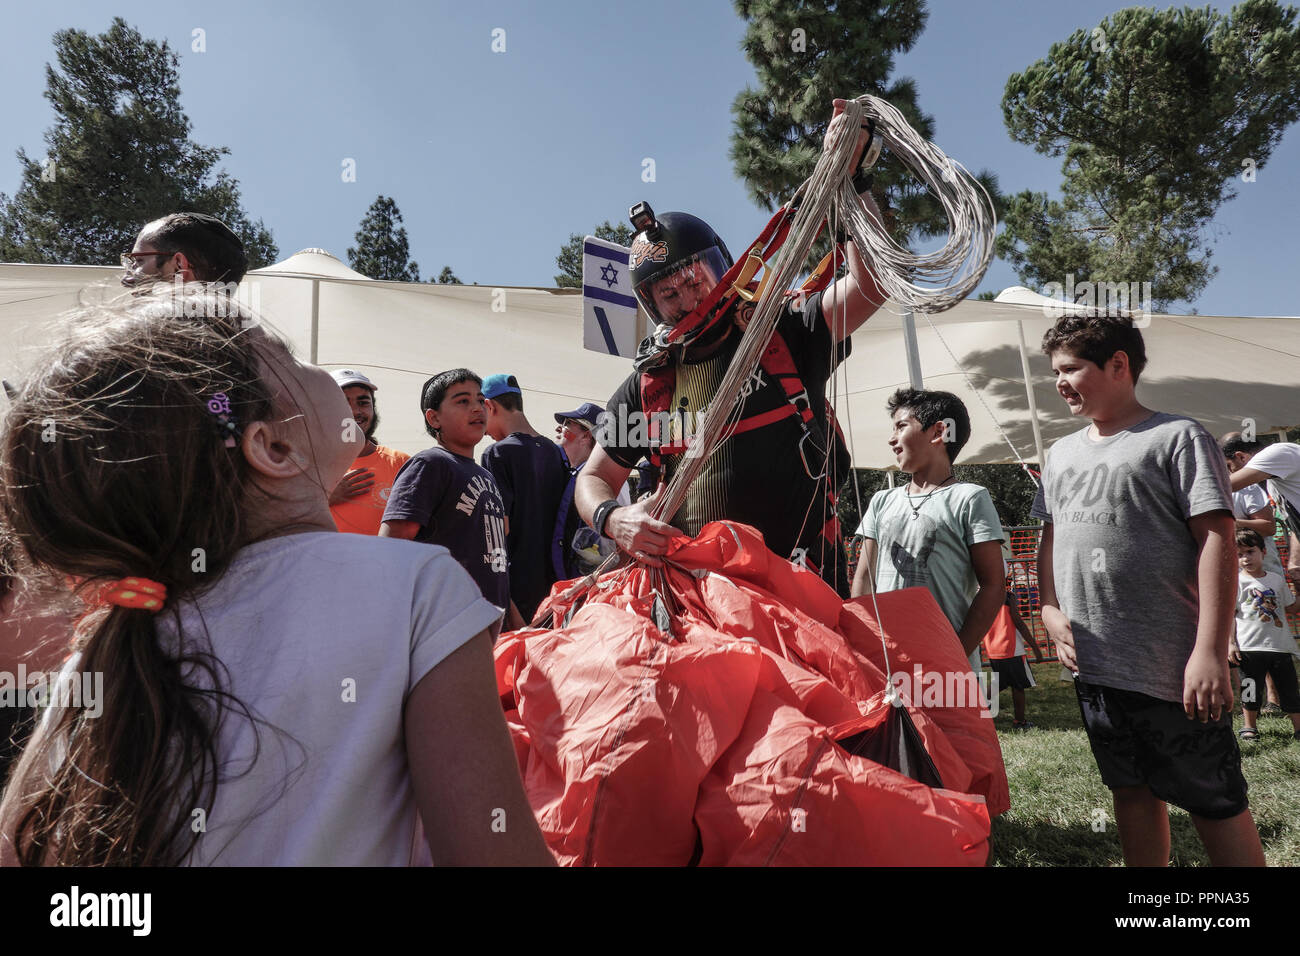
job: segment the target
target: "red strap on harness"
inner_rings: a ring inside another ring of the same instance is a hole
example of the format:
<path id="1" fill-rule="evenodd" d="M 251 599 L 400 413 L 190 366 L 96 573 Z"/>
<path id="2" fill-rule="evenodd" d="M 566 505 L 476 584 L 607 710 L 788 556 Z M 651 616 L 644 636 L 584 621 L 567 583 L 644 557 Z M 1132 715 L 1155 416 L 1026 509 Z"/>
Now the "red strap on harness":
<path id="1" fill-rule="evenodd" d="M 794 210 L 782 207 L 771 219 L 757 238 L 727 271 L 714 288 L 691 313 L 674 326 L 666 338 L 669 343 L 675 342 L 688 333 L 695 331 L 712 314 L 715 321 L 723 315 L 738 296 L 733 287 L 750 257 L 755 256 L 761 260 L 765 270 L 768 263 L 788 237 L 793 221 Z M 807 295 L 825 289 L 834 278 L 835 266 L 840 261 L 833 248 L 822 260 L 799 289 L 799 294 Z M 748 288 L 752 292 L 759 288 L 759 283 L 750 281 Z M 823 222 L 821 230 L 827 225 Z"/>

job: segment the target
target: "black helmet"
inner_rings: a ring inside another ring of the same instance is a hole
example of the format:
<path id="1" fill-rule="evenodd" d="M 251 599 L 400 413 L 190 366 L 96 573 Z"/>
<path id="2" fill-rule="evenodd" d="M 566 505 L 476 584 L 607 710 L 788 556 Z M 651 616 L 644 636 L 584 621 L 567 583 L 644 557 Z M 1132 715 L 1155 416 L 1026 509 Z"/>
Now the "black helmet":
<path id="1" fill-rule="evenodd" d="M 664 296 L 655 297 L 655 289 L 662 289 L 660 283 L 689 269 L 703 265 L 708 270 L 693 269 L 697 294 L 694 302 L 712 290 L 734 262 L 723 241 L 706 222 L 692 215 L 679 212 L 668 212 L 656 217 L 648 203 L 642 202 L 630 208 L 630 220 L 637 231 L 632 242 L 630 260 L 632 285 L 637 297 L 656 323 L 671 326 L 693 310 L 694 304 L 689 300 L 672 314 L 659 306 Z M 674 289 L 666 294 L 675 298 L 679 293 Z"/>

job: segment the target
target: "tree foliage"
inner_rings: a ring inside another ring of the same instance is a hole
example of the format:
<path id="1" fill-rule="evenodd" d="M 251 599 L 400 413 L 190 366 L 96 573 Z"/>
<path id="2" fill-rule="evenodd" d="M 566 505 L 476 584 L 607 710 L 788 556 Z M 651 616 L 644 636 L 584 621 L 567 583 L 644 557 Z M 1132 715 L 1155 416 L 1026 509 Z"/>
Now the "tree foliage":
<path id="1" fill-rule="evenodd" d="M 460 285 L 464 283 L 456 276 L 450 266 L 445 266 L 436 279 L 430 281 L 435 281 L 439 284 L 451 284 Z"/>
<path id="2" fill-rule="evenodd" d="M 746 87 L 733 101 L 734 125 L 729 156 L 754 201 L 771 211 L 786 201 L 812 171 L 819 157 L 834 98 L 852 98 L 868 93 L 884 99 L 902 112 L 911 126 L 927 140 L 934 140 L 934 119 L 920 110 L 915 82 L 907 77 L 891 80 L 895 54 L 910 50 L 923 30 L 928 15 L 923 0 L 808 0 L 794 5 L 782 0 L 735 0 L 736 12 L 749 23 L 741 47 L 757 71 L 758 89 Z M 923 184 L 886 150 L 874 168 L 872 193 L 899 243 L 946 234 L 949 228 L 941 206 Z M 997 207 L 1000 201 L 996 177 L 985 170 L 977 175 Z"/>
<path id="3" fill-rule="evenodd" d="M 556 263 L 562 272 L 554 277 L 558 288 L 582 288 L 583 234 L 573 233 L 562 247 L 556 258 Z M 630 226 L 622 224 L 613 225 L 608 220 L 596 227 L 591 235 L 624 246 L 629 246 L 634 233 Z"/>
<path id="4" fill-rule="evenodd" d="M 238 181 L 215 167 L 228 148 L 199 146 L 188 138 L 192 127 L 180 104 L 178 58 L 166 42 L 150 41 L 120 18 L 115 18 L 107 32 L 96 36 L 74 28 L 57 32 L 53 38 L 57 67 L 46 64 L 47 97 L 55 111 L 55 123 L 46 133 L 47 156 L 32 159 L 20 148 L 21 182 L 12 199 L 0 194 L 0 259 L 21 262 L 116 264 L 146 222 L 176 211 L 198 211 L 220 217 L 243 240 L 251 269 L 276 260 L 277 246 L 261 221 L 251 222 L 241 206 Z"/>
<path id="5" fill-rule="evenodd" d="M 1152 282 L 1152 301 L 1162 310 L 1175 300 L 1193 301 L 1215 273 L 1205 228 L 1221 204 L 1236 195 L 1236 176 L 1249 183 L 1264 165 L 1288 125 L 1300 115 L 1300 39 L 1295 10 L 1270 0 L 1246 0 L 1225 15 L 1207 8 L 1125 9 L 1053 46 L 1046 57 L 1008 78 L 1002 106 L 1011 137 L 1046 155 L 1064 157 L 1060 200 L 1027 190 L 1011 199 L 1003 218 L 1006 227 L 996 246 L 1025 284 L 1038 287 L 1073 276 L 1076 282 Z"/>
<path id="6" fill-rule="evenodd" d="M 356 246 L 346 249 L 350 267 L 373 279 L 416 282 L 420 281 L 418 264 L 409 259 L 409 244 L 401 213 L 393 199 L 380 195 L 370 206 L 355 236 Z"/>

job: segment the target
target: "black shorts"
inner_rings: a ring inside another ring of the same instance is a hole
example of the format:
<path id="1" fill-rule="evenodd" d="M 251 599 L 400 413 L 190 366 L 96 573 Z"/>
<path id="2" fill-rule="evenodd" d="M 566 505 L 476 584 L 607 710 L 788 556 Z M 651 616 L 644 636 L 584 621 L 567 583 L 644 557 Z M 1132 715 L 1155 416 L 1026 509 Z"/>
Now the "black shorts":
<path id="1" fill-rule="evenodd" d="M 1241 771 L 1241 757 L 1227 709 L 1218 720 L 1205 723 L 1187 718 L 1182 705 L 1135 692 L 1090 683 L 1076 678 L 1075 687 L 1085 728 L 1104 784 L 1111 789 L 1145 786 L 1158 798 L 1207 819 L 1229 819 L 1247 809 L 1247 785 Z"/>
<path id="2" fill-rule="evenodd" d="M 1281 709 L 1288 714 L 1300 713 L 1300 688 L 1297 684 L 1297 678 L 1292 655 L 1284 652 L 1256 651 L 1241 651 L 1242 688 L 1241 697 L 1243 710 L 1258 711 L 1265 696 L 1266 676 L 1272 675 L 1277 691 Z M 1254 684 L 1246 684 L 1247 679 Z"/>
<path id="3" fill-rule="evenodd" d="M 999 692 L 1005 689 L 1027 689 L 1036 686 L 1031 670 L 1025 657 L 1021 656 L 1005 659 L 990 659 L 989 663 L 998 680 L 997 688 Z"/>

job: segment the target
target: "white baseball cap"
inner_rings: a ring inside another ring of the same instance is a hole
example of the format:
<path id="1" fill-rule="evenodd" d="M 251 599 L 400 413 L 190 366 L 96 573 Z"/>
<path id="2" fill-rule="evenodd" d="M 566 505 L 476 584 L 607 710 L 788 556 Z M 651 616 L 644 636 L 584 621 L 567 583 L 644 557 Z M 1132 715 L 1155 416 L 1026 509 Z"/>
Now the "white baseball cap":
<path id="1" fill-rule="evenodd" d="M 377 387 L 367 376 L 352 369 L 340 369 L 330 372 L 341 389 L 356 385 L 364 386 L 373 392 L 377 391 Z"/>

